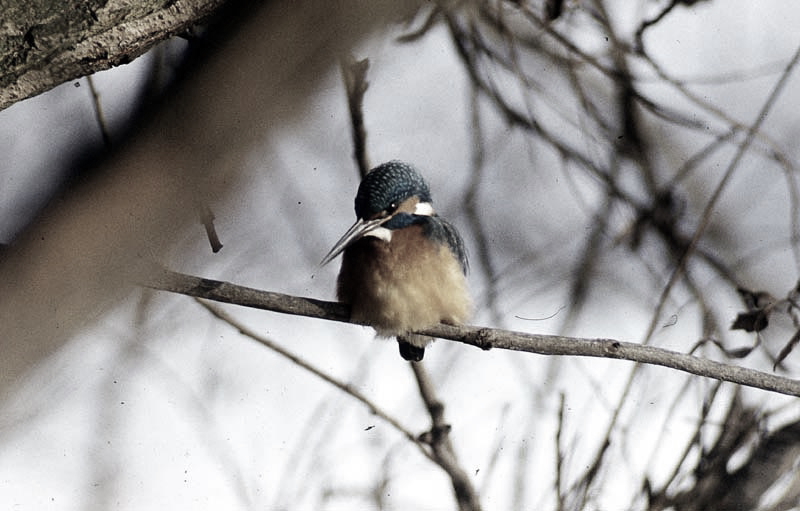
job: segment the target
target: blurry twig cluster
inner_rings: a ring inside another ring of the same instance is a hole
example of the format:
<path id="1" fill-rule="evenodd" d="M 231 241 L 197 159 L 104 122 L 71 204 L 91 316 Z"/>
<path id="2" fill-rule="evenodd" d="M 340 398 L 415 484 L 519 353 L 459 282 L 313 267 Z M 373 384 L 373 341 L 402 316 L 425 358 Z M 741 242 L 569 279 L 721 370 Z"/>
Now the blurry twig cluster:
<path id="1" fill-rule="evenodd" d="M 671 269 L 673 277 L 665 289 L 666 296 L 677 283 L 685 285 L 705 309 L 709 329 L 720 331 L 725 322 L 710 305 L 714 301 L 698 284 L 699 276 L 710 270 L 729 283 L 732 290 L 745 287 L 734 267 L 720 256 L 720 248 L 701 243 L 719 197 L 738 168 L 742 155 L 751 151 L 776 164 L 787 180 L 793 221 L 787 237 L 794 240 L 800 235 L 797 169 L 792 161 L 760 127 L 797 64 L 798 53 L 785 66 L 780 79 L 753 123 L 742 122 L 691 90 L 685 81 L 670 75 L 649 52 L 644 34 L 673 11 L 684 8 L 691 2 L 670 2 L 657 16 L 642 21 L 632 39 L 615 30 L 615 22 L 604 1 L 569 3 L 560 17 L 548 16 L 548 6 L 534 2 L 477 2 L 461 8 L 433 7 L 417 29 L 411 29 L 400 41 L 416 41 L 440 21 L 445 24 L 470 80 L 482 99 L 487 99 L 510 126 L 526 132 L 539 143 L 552 149 L 563 160 L 566 172 L 588 176 L 606 197 L 594 202 L 589 236 L 574 269 L 569 318 L 576 317 L 584 303 L 602 253 L 625 241 L 631 250 L 641 252 L 644 239 L 661 245 L 660 259 L 651 263 Z M 705 205 L 687 204 L 692 187 L 712 156 L 727 145 L 739 150 Z M 676 167 L 663 166 L 675 148 L 660 133 L 694 134 L 708 141 Z M 681 96 L 690 109 L 664 103 L 650 92 L 654 80 Z M 478 154 L 468 197 L 475 197 L 485 155 Z M 800 270 L 800 251 L 795 240 L 792 244 L 796 270 Z M 626 211 L 623 222 L 615 211 Z M 489 253 L 483 241 L 480 253 Z M 649 342 L 652 329 L 643 341 Z M 689 213 L 700 210 L 699 217 Z"/>
<path id="2" fill-rule="evenodd" d="M 747 357 L 757 348 L 778 366 L 798 343 L 795 291 L 784 300 L 761 300 L 753 292 L 743 292 L 756 277 L 745 270 L 735 254 L 760 251 L 753 238 L 740 239 L 741 219 L 719 215 L 721 199 L 747 170 L 743 160 L 755 158 L 773 173 L 762 172 L 762 183 L 775 177 L 785 180 L 787 216 L 774 219 L 792 258 L 784 273 L 800 274 L 800 181 L 797 167 L 787 150 L 762 127 L 798 66 L 800 50 L 777 66 L 754 65 L 752 71 L 697 78 L 695 83 L 727 83 L 778 74 L 754 104 L 760 107 L 751 120 L 739 120 L 729 106 L 720 106 L 664 65 L 651 41 L 665 21 L 701 2 L 685 1 L 650 2 L 653 11 L 627 32 L 617 20 L 619 4 L 592 0 L 577 2 L 531 2 L 507 1 L 436 4 L 399 41 L 415 42 L 436 27 L 445 26 L 473 88 L 472 119 L 474 133 L 472 179 L 465 204 L 478 250 L 477 269 L 486 275 L 485 307 L 497 323 L 508 307 L 498 303 L 504 287 L 541 277 L 541 272 L 528 277 L 528 267 L 538 253 L 520 257 L 518 267 L 499 269 L 476 202 L 494 154 L 503 150 L 484 142 L 483 126 L 489 109 L 515 132 L 527 134 L 532 146 L 558 155 L 566 183 L 589 183 L 594 195 L 582 205 L 587 211 L 582 248 L 559 266 L 569 265 L 570 291 L 562 331 L 570 331 L 587 308 L 601 274 L 619 275 L 622 270 L 610 265 L 624 248 L 654 273 L 653 314 L 640 343 L 650 344 L 672 301 L 692 301 L 699 313 L 699 341 L 684 344 L 688 352 L 710 341 L 729 358 Z M 753 478 L 765 461 L 758 453 L 733 474 L 726 465 L 743 444 L 738 443 L 719 458 L 712 473 L 718 482 L 710 491 L 708 478 L 682 493 L 674 493 L 676 478 L 647 489 L 652 508 L 702 509 L 734 481 L 740 490 L 751 481 L 761 490 L 748 493 L 745 508 L 755 508 L 767 486 Z M 641 366 L 637 365 L 619 397 L 593 459 L 571 487 L 556 475 L 559 508 L 580 509 L 591 506 L 592 494 L 601 483 L 612 439 L 619 432 Z M 758 334 L 780 311 L 789 314 L 796 330 L 777 356 L 762 342 L 746 348 L 733 346 L 729 327 Z M 728 430 L 734 427 L 747 437 L 759 436 L 757 423 L 736 417 L 734 401 L 729 401 L 732 410 L 715 445 L 706 437 L 691 443 L 687 453 L 705 449 L 718 450 Z M 763 200 L 755 191 L 738 199 L 739 212 L 745 219 L 748 207 Z M 745 310 L 735 318 L 722 302 L 738 298 Z M 731 396 L 716 392 L 716 386 L 706 391 L 708 407 Z M 546 176 L 552 172 L 531 160 L 529 174 Z M 785 509 L 793 494 L 790 490 L 772 509 Z M 791 424 L 773 434 L 784 437 L 797 426 Z M 772 446 L 774 437 L 765 432 L 762 444 Z M 705 283 L 711 281 L 725 283 L 711 290 Z M 787 471 L 785 464 L 777 463 L 771 469 Z M 538 214 L 530 223 L 543 221 Z M 734 509 L 736 499 L 727 499 Z M 675 405 L 683 398 L 676 393 Z"/>

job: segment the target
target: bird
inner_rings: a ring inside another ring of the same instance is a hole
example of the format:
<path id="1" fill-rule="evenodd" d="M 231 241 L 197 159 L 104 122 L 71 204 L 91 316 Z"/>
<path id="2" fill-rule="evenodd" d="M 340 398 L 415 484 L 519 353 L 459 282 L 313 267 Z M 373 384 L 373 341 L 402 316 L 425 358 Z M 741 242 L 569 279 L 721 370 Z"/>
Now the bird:
<path id="1" fill-rule="evenodd" d="M 329 263 L 341 253 L 342 261 L 336 284 L 337 299 L 351 307 L 351 321 L 373 327 L 379 337 L 397 337 L 401 356 L 407 361 L 421 361 L 432 338 L 412 333 L 442 323 L 459 325 L 468 320 L 473 308 L 467 284 L 468 260 L 464 242 L 455 227 L 434 212 L 429 186 L 413 165 L 396 159 L 377 166 L 367 173 L 360 184 L 354 201 L 357 220 L 345 233 L 322 260 L 321 265 Z"/>

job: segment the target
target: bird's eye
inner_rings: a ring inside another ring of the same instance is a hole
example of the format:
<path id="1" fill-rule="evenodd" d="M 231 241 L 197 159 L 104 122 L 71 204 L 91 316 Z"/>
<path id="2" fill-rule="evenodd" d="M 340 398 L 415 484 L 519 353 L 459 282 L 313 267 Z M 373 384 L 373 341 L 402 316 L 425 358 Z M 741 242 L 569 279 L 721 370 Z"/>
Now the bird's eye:
<path id="1" fill-rule="evenodd" d="M 390 214 L 394 213 L 394 212 L 398 207 L 397 203 L 394 203 L 394 202 L 390 204 L 386 210 L 387 213 Z"/>

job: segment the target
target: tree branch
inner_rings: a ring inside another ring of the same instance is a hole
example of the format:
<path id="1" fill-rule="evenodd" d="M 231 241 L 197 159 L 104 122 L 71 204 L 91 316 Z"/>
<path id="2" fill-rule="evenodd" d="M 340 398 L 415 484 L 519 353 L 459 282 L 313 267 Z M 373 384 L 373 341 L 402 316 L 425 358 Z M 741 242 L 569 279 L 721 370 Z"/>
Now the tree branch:
<path id="1" fill-rule="evenodd" d="M 610 358 L 661 366 L 696 375 L 779 393 L 800 397 L 800 381 L 763 372 L 664 349 L 611 339 L 594 339 L 535 334 L 473 326 L 440 325 L 419 331 L 418 334 L 456 341 L 486 350 L 494 348 L 549 355 L 560 355 Z M 349 307 L 344 304 L 259 290 L 221 281 L 201 278 L 167 270 L 160 270 L 139 282 L 146 287 L 217 301 L 281 313 L 349 323 Z"/>
<path id="2" fill-rule="evenodd" d="M 289 360 L 296 365 L 341 390 L 366 406 L 372 413 L 388 423 L 418 447 L 422 454 L 435 463 L 446 472 L 451 479 L 456 499 L 462 511 L 480 511 L 481 507 L 477 495 L 466 473 L 458 464 L 454 450 L 448 436 L 449 426 L 444 422 L 443 405 L 436 397 L 430 380 L 421 363 L 411 363 L 423 398 L 432 418 L 432 427 L 429 432 L 416 436 L 391 415 L 351 385 L 331 376 L 324 371 L 241 323 L 221 309 L 201 299 L 195 300 L 213 315 L 239 332 Z"/>
<path id="3" fill-rule="evenodd" d="M 458 461 L 456 453 L 449 436 L 450 426 L 444 419 L 444 404 L 438 398 L 428 373 L 421 362 L 409 362 L 413 371 L 423 400 L 431 418 L 431 430 L 422 438 L 430 445 L 433 459 L 450 477 L 455 497 L 460 511 L 481 511 L 482 507 L 476 491 L 469 477 Z"/>
<path id="4" fill-rule="evenodd" d="M 222 5 L 223 0 L 177 0 L 173 2 L 139 2 L 134 5 L 129 2 L 115 1 L 103 2 L 101 6 L 86 2 L 76 2 L 72 8 L 52 9 L 48 3 L 14 2 L 8 5 L 4 4 L 2 16 L 5 44 L 0 46 L 0 111 L 16 102 L 41 93 L 70 80 L 130 62 L 160 42 L 181 33 L 204 21 Z"/>
<path id="5" fill-rule="evenodd" d="M 352 57 L 347 57 L 340 65 L 346 90 L 351 122 L 351 126 L 354 150 L 353 155 L 358 167 L 359 173 L 362 178 L 368 173 L 371 167 L 367 153 L 366 145 L 367 133 L 364 125 L 363 100 L 369 84 L 366 78 L 369 67 L 369 59 L 356 60 Z"/>
<path id="6" fill-rule="evenodd" d="M 243 324 L 221 309 L 202 300 L 196 301 L 214 316 L 234 328 L 243 335 L 263 345 L 271 350 L 288 359 L 293 363 L 351 396 L 368 408 L 370 412 L 384 420 L 419 448 L 422 453 L 432 460 L 436 461 L 426 448 L 426 444 L 418 439 L 412 432 L 357 389 L 349 384 L 331 376 L 324 371 Z"/>

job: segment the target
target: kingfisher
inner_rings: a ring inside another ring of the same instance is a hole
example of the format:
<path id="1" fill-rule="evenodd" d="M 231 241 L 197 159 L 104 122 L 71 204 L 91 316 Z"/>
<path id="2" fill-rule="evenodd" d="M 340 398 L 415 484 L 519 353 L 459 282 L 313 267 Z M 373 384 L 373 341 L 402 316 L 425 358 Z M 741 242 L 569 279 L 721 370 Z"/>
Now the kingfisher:
<path id="1" fill-rule="evenodd" d="M 374 327 L 380 337 L 398 337 L 400 356 L 409 361 L 421 361 L 431 338 L 412 333 L 439 323 L 461 324 L 468 319 L 472 306 L 466 279 L 468 262 L 463 240 L 453 225 L 435 213 L 428 184 L 411 164 L 393 160 L 373 168 L 362 180 L 355 199 L 356 220 L 320 263 L 325 265 L 343 252 L 341 267 L 337 281 L 337 299 L 351 306 L 351 321 Z"/>

